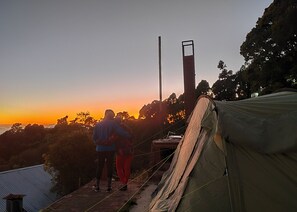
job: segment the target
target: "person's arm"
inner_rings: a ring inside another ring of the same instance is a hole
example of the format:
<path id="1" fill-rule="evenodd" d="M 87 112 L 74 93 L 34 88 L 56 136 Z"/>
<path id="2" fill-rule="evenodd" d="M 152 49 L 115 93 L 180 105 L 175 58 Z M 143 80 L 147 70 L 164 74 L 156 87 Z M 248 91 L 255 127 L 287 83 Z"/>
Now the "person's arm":
<path id="1" fill-rule="evenodd" d="M 124 138 L 129 139 L 132 137 L 128 131 L 124 130 L 124 128 L 122 128 L 119 124 L 115 123 L 114 128 L 114 132 L 119 136 Z"/>
<path id="2" fill-rule="evenodd" d="M 93 132 L 93 143 L 96 145 L 101 145 L 106 141 L 104 141 L 101 139 L 100 138 L 99 133 L 98 126 L 96 125 Z"/>

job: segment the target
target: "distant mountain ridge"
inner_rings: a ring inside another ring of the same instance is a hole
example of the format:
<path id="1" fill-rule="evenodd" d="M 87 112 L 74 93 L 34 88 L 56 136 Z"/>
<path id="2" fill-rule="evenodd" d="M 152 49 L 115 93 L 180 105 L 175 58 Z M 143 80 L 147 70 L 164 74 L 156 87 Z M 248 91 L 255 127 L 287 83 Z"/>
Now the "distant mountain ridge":
<path id="1" fill-rule="evenodd" d="M 10 129 L 11 129 L 12 124 L 0 124 L 0 135 L 9 130 Z M 54 124 L 50 124 L 46 125 L 42 125 L 46 128 L 52 128 L 56 125 Z M 26 126 L 21 126 L 24 127 Z"/>

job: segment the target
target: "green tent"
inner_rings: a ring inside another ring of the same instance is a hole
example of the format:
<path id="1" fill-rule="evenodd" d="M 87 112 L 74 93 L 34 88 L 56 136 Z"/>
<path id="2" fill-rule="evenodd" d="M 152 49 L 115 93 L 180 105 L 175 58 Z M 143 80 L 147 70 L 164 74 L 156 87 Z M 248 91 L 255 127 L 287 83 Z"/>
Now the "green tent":
<path id="1" fill-rule="evenodd" d="M 184 137 L 177 148 L 170 167 L 163 175 L 150 204 L 150 211 L 199 211 L 204 212 L 231 211 L 235 212 L 276 211 L 297 211 L 297 93 L 286 91 L 239 101 L 213 101 L 206 96 L 200 97 L 193 111 Z"/>

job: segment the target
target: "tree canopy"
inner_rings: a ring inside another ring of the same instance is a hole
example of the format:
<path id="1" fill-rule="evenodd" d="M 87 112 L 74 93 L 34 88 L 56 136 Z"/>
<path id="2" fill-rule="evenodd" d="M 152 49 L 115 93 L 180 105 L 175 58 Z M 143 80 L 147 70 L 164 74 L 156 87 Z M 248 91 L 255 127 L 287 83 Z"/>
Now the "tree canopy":
<path id="1" fill-rule="evenodd" d="M 67 194 L 77 189 L 80 184 L 84 184 L 90 181 L 95 175 L 95 164 L 94 166 L 95 156 L 94 145 L 86 129 L 82 128 L 82 129 L 65 134 L 60 134 L 51 138 L 52 140 L 48 151 L 44 156 L 45 164 L 45 168 L 48 172 L 52 174 L 55 184 L 53 190 L 63 195 Z"/>
<path id="2" fill-rule="evenodd" d="M 275 0 L 265 11 L 262 17 L 258 19 L 255 27 L 247 34 L 246 39 L 240 47 L 240 52 L 245 59 L 246 65 L 247 79 L 250 83 L 252 92 L 259 91 L 261 88 L 264 89 L 264 93 L 268 93 L 279 88 L 287 87 L 296 88 L 297 72 L 297 4 L 297 0 Z"/>
<path id="3" fill-rule="evenodd" d="M 211 88 L 210 89 L 209 83 L 205 80 L 201 80 L 199 84 L 197 86 L 195 92 L 196 98 L 197 98 L 201 95 L 208 95 L 209 92 Z"/>

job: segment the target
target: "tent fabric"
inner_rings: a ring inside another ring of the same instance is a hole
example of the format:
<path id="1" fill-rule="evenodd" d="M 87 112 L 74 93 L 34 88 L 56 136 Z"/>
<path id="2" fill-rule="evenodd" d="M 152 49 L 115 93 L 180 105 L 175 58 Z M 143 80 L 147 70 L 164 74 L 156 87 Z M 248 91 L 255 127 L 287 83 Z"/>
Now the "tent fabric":
<path id="1" fill-rule="evenodd" d="M 195 167 L 190 175 L 190 178 L 179 205 L 178 208 L 179 211 L 219 211 L 223 212 L 226 211 L 230 211 L 231 208 L 229 199 L 229 195 L 227 179 L 226 172 L 226 166 L 224 158 L 224 154 L 216 145 L 211 138 L 210 138 L 203 149 L 200 157 L 199 162 L 196 163 Z"/>
<path id="2" fill-rule="evenodd" d="M 185 171 L 188 175 L 189 174 L 197 160 L 199 156 L 197 153 L 193 155 L 194 150 L 198 148 L 198 145 L 201 151 L 202 146 L 197 143 L 198 137 L 202 135 L 200 134 L 201 128 L 201 121 L 203 120 L 205 113 L 209 106 L 210 100 L 206 98 L 202 98 L 197 104 L 193 112 L 191 119 L 184 136 L 180 143 L 172 160 L 171 165 L 169 169 L 163 176 L 157 188 L 158 193 L 154 198 L 151 203 L 151 210 L 156 211 L 168 211 L 169 207 L 173 207 L 177 206 L 178 202 L 182 195 L 187 182 L 187 175 L 184 175 Z M 190 170 L 186 171 L 188 167 Z"/>
<path id="3" fill-rule="evenodd" d="M 238 146 L 231 143 L 226 143 L 227 154 L 232 155 L 232 157 L 227 157 L 229 179 L 232 196 L 231 201 L 235 211 L 285 211 L 287 212 L 292 211 L 297 211 L 297 204 L 296 200 L 297 194 L 297 153 L 279 154 L 264 154 L 254 151 L 250 151 L 244 147 Z"/>
<path id="4" fill-rule="evenodd" d="M 170 167 L 161 179 L 150 205 L 150 211 L 248 211 L 297 211 L 297 202 L 295 198 L 297 194 L 297 156 L 296 143 L 297 93 L 291 92 L 282 92 L 261 97 L 233 102 L 223 102 L 213 101 L 208 98 L 203 97 L 199 99 L 193 112 L 183 140 L 178 146 Z"/>
<path id="5" fill-rule="evenodd" d="M 293 151 L 297 151 L 297 92 L 280 92 L 282 93 L 277 93 L 239 101 L 215 101 L 218 113 L 219 120 L 219 130 L 223 137 L 228 138 L 229 141 L 238 145 L 247 146 L 259 152 L 266 153 L 276 153 Z"/>

